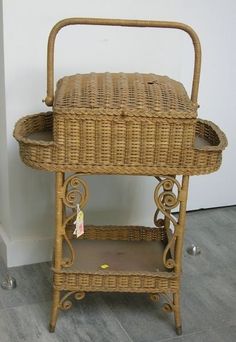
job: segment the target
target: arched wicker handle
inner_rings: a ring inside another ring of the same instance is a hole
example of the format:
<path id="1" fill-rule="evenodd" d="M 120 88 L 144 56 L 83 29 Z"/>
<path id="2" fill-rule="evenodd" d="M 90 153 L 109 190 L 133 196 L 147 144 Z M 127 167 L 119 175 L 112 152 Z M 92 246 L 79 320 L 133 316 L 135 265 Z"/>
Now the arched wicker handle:
<path id="1" fill-rule="evenodd" d="M 197 35 L 193 29 L 185 24 L 176 22 L 160 21 L 133 20 L 113 19 L 87 18 L 69 18 L 60 21 L 53 27 L 51 31 L 48 39 L 47 62 L 47 95 L 45 101 L 48 106 L 52 106 L 54 98 L 54 50 L 56 35 L 63 27 L 71 25 L 97 25 L 116 26 L 139 27 L 165 28 L 182 30 L 189 34 L 192 40 L 194 47 L 195 54 L 194 63 L 194 70 L 193 75 L 191 95 L 191 99 L 194 104 L 197 104 L 198 90 L 199 86 L 201 63 L 201 48 L 199 39 Z"/>

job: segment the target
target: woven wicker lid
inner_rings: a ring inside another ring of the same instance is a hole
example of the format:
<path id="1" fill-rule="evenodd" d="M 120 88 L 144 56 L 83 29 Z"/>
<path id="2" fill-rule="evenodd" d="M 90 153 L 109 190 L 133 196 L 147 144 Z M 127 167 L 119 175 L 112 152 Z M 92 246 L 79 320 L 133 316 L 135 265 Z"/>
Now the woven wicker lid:
<path id="1" fill-rule="evenodd" d="M 66 114 L 70 113 L 81 114 L 104 114 L 109 115 L 142 116 L 172 118 L 196 118 L 196 107 L 189 98 L 182 84 L 165 76 L 161 76 L 153 74 L 142 74 L 136 73 L 132 74 L 122 73 L 91 73 L 89 74 L 78 74 L 71 76 L 66 76 L 58 81 L 55 95 L 54 106 L 54 112 L 60 114 Z"/>

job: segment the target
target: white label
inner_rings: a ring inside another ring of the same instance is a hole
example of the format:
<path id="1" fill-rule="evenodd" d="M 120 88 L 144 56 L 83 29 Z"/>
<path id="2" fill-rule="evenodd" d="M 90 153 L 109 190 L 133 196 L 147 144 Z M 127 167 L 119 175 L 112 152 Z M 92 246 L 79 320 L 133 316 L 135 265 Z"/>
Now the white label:
<path id="1" fill-rule="evenodd" d="M 76 235 L 77 238 L 82 235 L 84 234 L 84 215 L 82 209 L 81 211 L 79 205 L 77 205 L 77 215 L 76 219 L 74 223 L 76 226 L 75 230 L 74 230 L 73 234 Z"/>

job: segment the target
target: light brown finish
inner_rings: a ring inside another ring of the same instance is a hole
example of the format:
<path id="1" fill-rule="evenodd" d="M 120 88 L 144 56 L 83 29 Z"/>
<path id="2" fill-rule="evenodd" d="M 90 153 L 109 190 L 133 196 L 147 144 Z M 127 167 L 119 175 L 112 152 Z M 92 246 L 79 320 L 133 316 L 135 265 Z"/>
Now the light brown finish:
<path id="1" fill-rule="evenodd" d="M 191 102 L 182 84 L 166 76 L 161 76 L 153 74 L 127 73 L 107 73 L 78 74 L 64 77 L 57 82 L 57 85 L 53 107 L 54 113 L 64 116 L 75 114 L 82 117 L 89 118 L 93 115 L 105 117 L 111 117 L 119 119 L 135 118 L 142 117 L 146 119 L 152 118 L 169 119 L 195 119 L 197 115 L 196 111 L 197 107 Z"/>
<path id="2" fill-rule="evenodd" d="M 60 190 L 64 183 L 64 174 L 59 172 L 56 175 L 56 187 L 55 185 L 56 193 L 55 199 L 56 203 L 56 211 L 55 220 L 56 224 L 55 229 L 54 256 L 53 260 L 54 264 L 53 266 L 58 272 L 61 270 L 62 248 L 62 242 L 63 244 L 62 235 L 63 212 L 62 194 Z M 60 301 L 60 291 L 53 289 L 52 305 L 51 314 L 51 318 L 49 326 L 49 331 L 54 332 L 58 314 L 58 309 Z"/>
<path id="3" fill-rule="evenodd" d="M 133 273 L 158 272 L 156 271 L 164 272 L 169 270 L 164 265 L 162 259 L 162 255 L 165 247 L 163 241 L 136 241 L 118 240 L 116 235 L 116 240 L 84 239 L 79 240 L 73 239 L 72 246 L 75 253 L 75 257 L 73 265 L 69 268 L 64 268 L 63 271 L 69 273 L 73 272 L 78 273 L 82 272 L 108 274 L 120 274 L 124 275 L 124 272 Z M 67 244 L 64 244 L 64 256 L 68 258 Z M 105 265 L 110 266 L 103 270 L 100 266 Z M 123 227 L 117 227 L 118 232 L 122 231 Z M 98 231 L 103 229 L 101 226 Z"/>
<path id="4" fill-rule="evenodd" d="M 57 34 L 63 27 L 71 25 L 95 25 L 116 26 L 139 27 L 162 28 L 172 29 L 176 29 L 184 31 L 191 37 L 194 48 L 194 69 L 191 94 L 191 99 L 194 104 L 197 104 L 201 65 L 201 47 L 199 39 L 197 35 L 193 29 L 187 25 L 182 23 L 175 22 L 161 21 L 156 21 L 115 19 L 89 18 L 68 18 L 58 22 L 53 28 L 50 33 L 48 41 L 47 64 L 47 95 L 45 101 L 48 106 L 52 106 L 54 97 L 54 51 L 55 41 Z"/>
<path id="5" fill-rule="evenodd" d="M 168 294 L 168 302 L 164 306 L 164 311 L 175 313 L 176 329 L 180 329 L 180 316 L 179 297 L 181 262 L 182 245 L 186 211 L 186 197 L 188 190 L 188 176 L 184 176 L 181 184 L 174 176 L 158 177 L 158 184 L 155 191 L 155 201 L 160 211 L 156 217 L 158 225 L 156 228 L 133 226 L 118 227 L 114 226 L 106 226 L 102 227 L 90 226 L 85 226 L 85 233 L 77 240 L 73 235 L 74 226 L 73 225 L 76 215 L 75 209 L 79 199 L 81 207 L 85 204 L 88 191 L 85 181 L 81 182 L 78 174 L 74 174 L 62 182 L 56 181 L 56 192 L 60 198 L 62 206 L 62 212 L 67 213 L 63 218 L 63 222 L 57 221 L 60 228 L 56 230 L 56 235 L 60 242 L 63 236 L 63 251 L 55 249 L 55 259 L 58 263 L 58 268 L 53 268 L 54 277 L 53 285 L 57 302 L 53 301 L 52 310 L 52 316 L 49 330 L 54 331 L 58 309 L 71 307 L 72 302 L 63 305 L 63 297 L 60 301 L 57 296 L 58 291 L 68 291 L 68 296 L 77 292 L 82 293 L 91 291 L 132 292 L 146 292 L 151 294 L 160 293 Z M 172 227 L 172 234 L 165 225 L 163 220 L 157 218 L 161 213 L 164 218 L 168 218 Z M 174 217 L 171 212 L 178 207 L 180 211 L 179 218 Z M 100 268 L 101 264 L 108 264 L 108 269 L 104 270 Z M 62 173 L 57 173 L 57 179 L 62 180 Z"/>
<path id="6" fill-rule="evenodd" d="M 17 122 L 14 134 L 20 145 L 20 154 L 24 163 L 31 167 L 48 171 L 77 172 L 87 174 L 156 175 L 160 174 L 179 175 L 197 175 L 210 173 L 215 171 L 220 167 L 222 159 L 222 152 L 227 145 L 227 140 L 223 132 L 212 122 L 198 119 L 194 133 L 194 141 L 186 146 L 187 142 L 192 140 L 192 125 L 184 122 L 189 119 L 180 119 L 181 123 L 176 124 L 176 120 L 164 121 L 164 128 L 161 124 L 163 119 L 144 119 L 135 118 L 127 122 L 124 118 L 117 127 L 117 133 L 112 134 L 115 123 L 112 116 L 97 123 L 97 116 L 85 119 L 78 119 L 78 114 L 68 115 L 66 119 L 60 114 L 55 119 L 59 125 L 57 132 L 53 131 L 53 115 L 49 112 L 24 117 Z M 57 141 L 48 141 L 48 136 L 58 136 Z M 96 138 L 92 139 L 95 135 L 96 126 Z"/>
<path id="7" fill-rule="evenodd" d="M 199 84 L 201 60 L 200 42 L 195 32 L 188 26 L 181 23 L 157 21 L 79 18 L 70 18 L 61 21 L 55 25 L 50 34 L 48 42 L 47 81 L 47 96 L 45 101 L 48 106 L 53 106 L 53 112 L 43 113 L 27 116 L 19 120 L 13 133 L 20 146 L 20 155 L 25 164 L 34 168 L 56 172 L 56 221 L 53 268 L 53 300 L 49 331 L 54 332 L 59 310 L 68 310 L 72 307 L 71 295 L 77 300 L 83 299 L 87 291 L 148 292 L 151 299 L 157 302 L 162 295 L 166 301 L 162 307 L 165 313 L 174 312 L 176 334 L 181 334 L 182 328 L 180 309 L 180 279 L 182 268 L 182 255 L 189 179 L 189 175 L 205 174 L 216 171 L 221 166 L 222 152 L 227 145 L 227 140 L 223 132 L 212 122 L 197 119 L 197 99 Z M 102 73 L 79 74 L 65 77 L 58 82 L 54 100 L 54 46 L 57 33 L 65 26 L 79 24 L 180 29 L 190 35 L 194 46 L 195 55 L 191 99 L 188 96 L 182 84 L 167 77 L 152 74 Z M 155 227 L 127 226 L 122 227 L 110 226 L 85 226 L 85 233 L 77 240 L 73 234 L 78 203 L 83 210 L 88 200 L 88 190 L 86 182 L 80 178 L 80 174 L 94 174 L 147 175 L 154 176 L 158 182 L 154 192 L 154 200 L 157 207 L 154 217 Z M 102 269 L 100 264 L 108 264 L 108 269 Z M 66 171 L 77 172 L 66 177 Z M 173 210 L 179 212 L 178 216 L 172 214 Z M 181 175 L 180 181 L 176 175 Z"/>
<path id="8" fill-rule="evenodd" d="M 48 100 L 48 104 L 53 99 L 54 44 L 57 33 L 63 27 L 69 25 L 111 25 L 141 27 L 173 28 L 186 31 L 192 39 L 195 51 L 195 57 L 191 101 L 181 83 L 167 77 L 150 74 L 112 74 L 108 73 L 100 74 L 95 73 L 65 77 L 58 82 L 52 116 L 48 113 L 24 118 L 17 123 L 14 134 L 20 145 L 20 153 L 23 161 L 29 166 L 50 171 L 69 171 L 90 174 L 118 174 L 151 175 L 165 174 L 174 175 L 195 175 L 204 174 L 216 171 L 221 163 L 221 152 L 227 145 L 226 137 L 214 124 L 204 121 L 197 121 L 197 97 L 200 73 L 201 53 L 199 40 L 195 32 L 189 27 L 180 23 L 148 21 L 75 18 L 68 18 L 56 24 L 50 34 L 48 44 Z M 45 131 L 53 136 L 52 141 L 39 140 L 35 139 L 36 132 Z M 203 146 L 194 146 L 198 136 L 202 138 Z"/>

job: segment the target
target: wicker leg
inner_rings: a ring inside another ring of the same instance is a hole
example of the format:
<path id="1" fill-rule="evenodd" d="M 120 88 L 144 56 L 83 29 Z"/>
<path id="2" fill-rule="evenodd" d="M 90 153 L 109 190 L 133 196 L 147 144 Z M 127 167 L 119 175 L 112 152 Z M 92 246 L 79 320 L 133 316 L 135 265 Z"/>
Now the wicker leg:
<path id="1" fill-rule="evenodd" d="M 183 176 L 182 179 L 182 186 L 181 193 L 182 193 L 180 201 L 179 215 L 178 224 L 179 224 L 178 235 L 175 246 L 175 261 L 176 259 L 175 272 L 180 275 L 181 275 L 182 269 L 182 259 L 183 241 L 185 228 L 186 214 L 187 200 L 188 194 L 189 176 Z M 173 298 L 174 308 L 175 322 L 177 336 L 182 334 L 182 327 L 180 311 L 180 290 L 177 291 L 179 292 L 174 293 Z"/>
<path id="2" fill-rule="evenodd" d="M 180 206 L 178 223 L 179 225 L 178 236 L 176 241 L 175 250 L 175 258 L 176 262 L 175 271 L 177 274 L 181 275 L 182 269 L 182 259 L 183 241 L 185 228 L 186 214 L 187 200 L 188 194 L 189 176 L 183 176 L 182 179 L 182 188 L 181 190 L 182 194 L 180 202 Z M 177 335 L 181 335 L 182 333 L 182 327 L 180 311 L 180 290 L 173 295 L 174 310 L 176 330 Z"/>
<path id="3" fill-rule="evenodd" d="M 65 174 L 61 172 L 56 172 L 56 223 L 53 266 L 56 273 L 60 274 L 63 268 L 67 268 L 73 265 L 75 254 L 71 243 L 66 231 L 67 227 L 67 223 L 75 220 L 77 203 L 79 203 L 81 209 L 86 204 L 88 197 L 88 192 L 86 183 L 80 179 L 78 174 L 74 174 L 67 178 L 65 178 Z M 49 326 L 49 331 L 54 333 L 59 309 L 67 310 L 72 306 L 72 302 L 67 298 L 73 294 L 76 300 L 80 300 L 85 296 L 84 292 L 69 291 L 60 299 L 60 291 L 54 288 L 58 288 L 58 284 L 53 280 L 54 285 L 51 318 Z M 63 259 L 63 253 L 62 248 L 63 242 L 66 244 L 69 252 L 69 256 Z M 68 284 L 63 283 L 64 291 L 68 291 Z M 73 211 L 68 214 L 66 208 Z"/>
<path id="4" fill-rule="evenodd" d="M 60 291 L 55 289 L 53 289 L 53 297 L 51 313 L 51 317 L 49 325 L 49 332 L 54 332 L 57 320 L 59 307 L 60 295 Z"/>
<path id="5" fill-rule="evenodd" d="M 167 244 L 166 245 L 163 254 L 163 262 L 166 268 L 175 272 L 177 278 L 176 280 L 178 288 L 177 292 L 173 294 L 173 302 L 172 297 L 168 299 L 168 303 L 164 305 L 164 311 L 169 312 L 174 312 L 176 329 L 176 334 L 181 335 L 182 331 L 180 311 L 180 293 L 179 286 L 182 267 L 182 254 L 184 233 L 185 229 L 186 211 L 188 189 L 189 177 L 184 175 L 181 182 L 177 180 L 175 176 L 163 176 L 161 177 L 156 177 L 159 182 L 154 193 L 154 198 L 157 206 L 157 210 L 154 219 L 156 226 L 164 227 L 165 228 Z M 179 206 L 179 213 L 178 217 L 172 215 L 172 211 L 177 209 Z M 164 220 L 158 220 L 157 218 L 159 211 L 164 215 Z M 172 231 L 170 233 L 170 225 Z"/>
<path id="6" fill-rule="evenodd" d="M 173 294 L 174 313 L 175 322 L 176 332 L 177 335 L 182 335 L 182 324 L 180 310 L 180 292 L 178 292 Z"/>
<path id="7" fill-rule="evenodd" d="M 55 190 L 56 200 L 56 215 L 55 219 L 56 223 L 54 248 L 53 259 L 53 266 L 57 271 L 61 271 L 62 257 L 62 231 L 63 209 L 63 205 L 61 195 L 61 189 L 63 185 L 64 179 L 64 173 L 60 172 L 56 172 L 56 186 Z M 49 331 L 54 333 L 56 324 L 58 313 L 60 298 L 60 291 L 53 288 L 53 297 L 52 302 L 51 317 L 49 325 Z"/>

